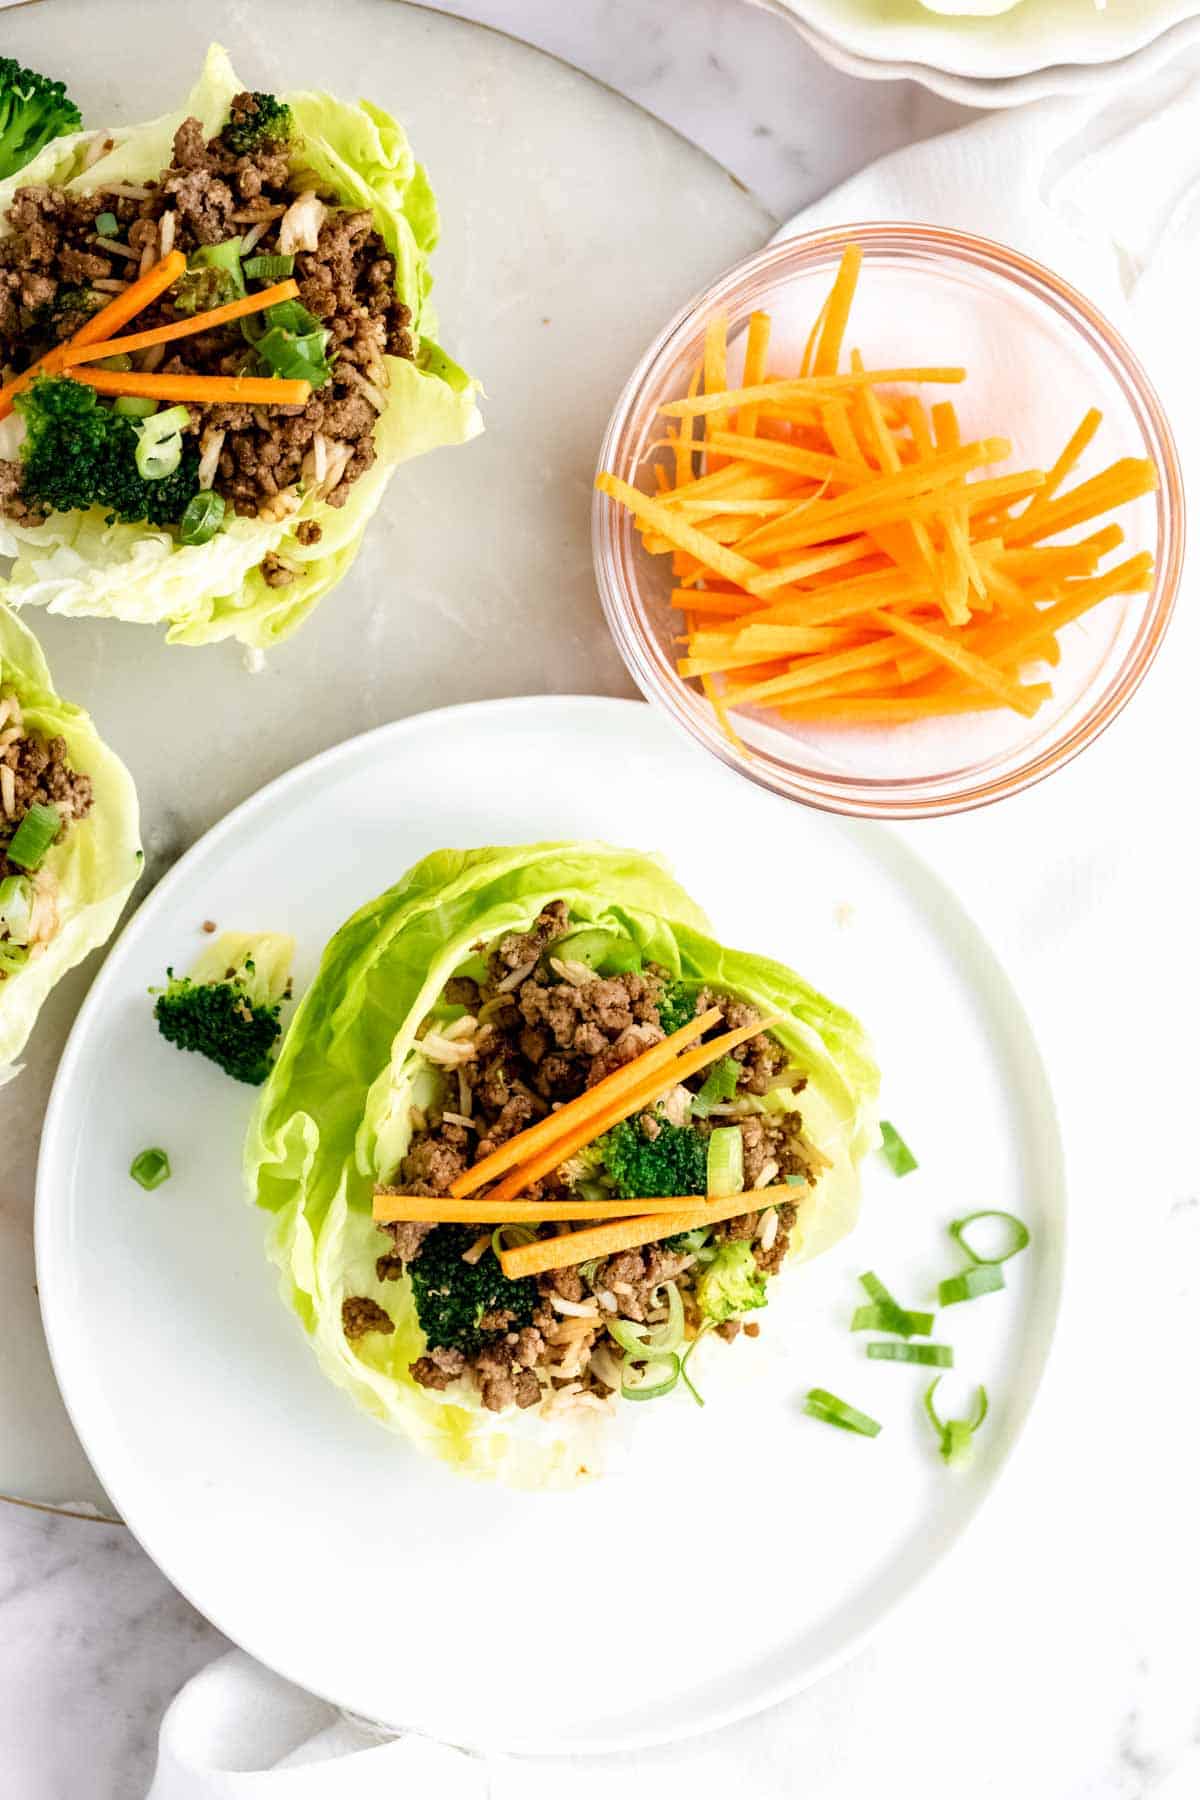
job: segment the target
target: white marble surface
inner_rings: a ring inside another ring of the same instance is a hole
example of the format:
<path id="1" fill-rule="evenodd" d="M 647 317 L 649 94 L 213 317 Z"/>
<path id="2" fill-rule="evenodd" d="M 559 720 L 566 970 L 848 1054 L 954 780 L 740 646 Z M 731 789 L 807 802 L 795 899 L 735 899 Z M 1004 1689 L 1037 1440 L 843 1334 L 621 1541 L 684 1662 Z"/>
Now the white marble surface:
<path id="1" fill-rule="evenodd" d="M 994 932 L 1052 1021 L 1045 1034 L 1071 1121 L 1084 1128 L 1071 1297 L 1054 1374 L 1027 1444 L 975 1533 L 902 1618 L 846 1668 L 768 1719 L 736 1728 L 749 1794 L 790 1764 L 794 1790 L 825 1800 L 859 1800 L 868 1792 L 953 1800 L 1192 1800 L 1200 1790 L 1200 1708 L 1193 1651 L 1197 1596 L 1191 1435 L 1200 1202 L 1192 1129 L 1195 1049 L 1157 1055 L 1171 1014 L 1195 1003 L 1195 973 L 1171 949 L 1191 936 L 1189 858 L 1165 856 L 1154 815 L 1167 816 L 1172 790 L 1138 807 L 1128 773 L 1170 743 L 1157 733 L 1182 684 L 1160 673 L 1141 705 L 1077 768 L 1002 812 L 967 821 L 943 847 L 964 871 L 1017 866 L 1024 845 L 1052 842 L 1046 823 L 1065 819 L 1095 853 L 1058 871 L 1051 860 L 997 884 L 1005 903 Z M 0 1795 L 18 1800 L 141 1800 L 157 1725 L 166 1701 L 222 1641 L 166 1584 L 122 1528 L 9 1509 L 0 1512 Z M 883 148 L 942 127 L 954 111 L 915 90 L 859 86 L 822 68 L 778 20 L 729 0 L 474 0 L 459 9 L 529 35 L 636 98 L 716 153 L 780 217 Z M 582 632 L 570 647 L 524 671 L 524 686 L 623 689 L 620 675 L 598 641 Z M 705 1794 L 703 1764 L 659 1753 L 614 1765 L 613 1778 L 648 1777 L 662 1794 Z M 0 1181 L 11 1260 L 19 1257 L 29 1169 L 8 1161 Z M 178 821 L 156 820 L 161 858 L 178 848 Z M 452 693 L 436 692 L 430 666 L 430 700 L 496 690 L 483 675 Z M 1129 826 L 1113 830 L 1108 797 L 1121 796 Z M 292 760 L 287 740 L 270 748 L 270 772 Z M 205 801 L 212 813 L 239 794 L 235 785 Z M 362 725 L 330 719 L 328 742 Z M 6 1333 L 5 1357 L 32 1357 Z M 1116 839 L 1134 836 L 1136 853 L 1117 856 Z M 1055 925 L 1064 913 L 1076 921 L 1069 940 Z M 80 989 L 60 1000 L 61 1024 Z"/>

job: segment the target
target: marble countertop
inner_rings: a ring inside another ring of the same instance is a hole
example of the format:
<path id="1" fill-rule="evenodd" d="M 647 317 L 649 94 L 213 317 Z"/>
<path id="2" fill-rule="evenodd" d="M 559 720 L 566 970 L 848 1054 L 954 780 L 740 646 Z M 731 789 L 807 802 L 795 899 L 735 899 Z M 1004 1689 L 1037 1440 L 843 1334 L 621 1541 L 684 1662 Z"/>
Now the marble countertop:
<path id="1" fill-rule="evenodd" d="M 1119 1355 L 1121 1322 L 1113 1319 L 1109 1344 L 1070 1336 L 1025 1448 L 969 1540 L 895 1624 L 849 1664 L 766 1720 L 734 1728 L 750 1772 L 762 1731 L 786 1735 L 799 1789 L 819 1800 L 854 1800 L 881 1789 L 939 1800 L 1188 1800 L 1200 1790 L 1200 1719 L 1194 1674 L 1195 1575 L 1185 1454 L 1176 1451 L 1191 1414 L 1147 1407 L 1145 1387 Z M 149 1779 L 158 1724 L 167 1701 L 225 1641 L 170 1587 L 122 1527 L 0 1507 L 0 1793 L 16 1800 L 140 1800 Z M 720 159 L 775 218 L 784 217 L 878 153 L 959 122 L 962 111 L 909 85 L 858 84 L 824 67 L 779 18 L 736 0 L 473 0 L 446 8 L 526 36 L 639 102 Z M 1146 1182 L 1144 1254 L 1135 1272 L 1139 1286 L 1162 1297 L 1152 1329 L 1162 1357 L 1186 1357 L 1200 1288 L 1200 1205 L 1179 1161 L 1163 1156 Z M 685 1788 L 667 1753 L 650 1753 L 635 1763 L 665 1793 L 704 1794 L 702 1761 L 689 1754 Z M 1076 1280 L 1114 1293 L 1126 1272 L 1110 1244 Z M 1113 1411 L 1140 1421 L 1125 1457 L 1097 1450 Z M 604 661 L 590 683 L 548 664 L 542 681 L 623 691 L 619 669 Z M 1098 863 L 1087 875 L 1099 897 L 1115 898 L 1113 871 Z M 1136 928 L 1137 896 L 1128 893 L 1111 929 Z M 1039 973 L 1055 981 L 1057 949 L 1050 933 Z M 13 1206 L 11 1165 L 0 1201 Z M 634 1759 L 620 1759 L 614 1775 L 633 1773 Z"/>

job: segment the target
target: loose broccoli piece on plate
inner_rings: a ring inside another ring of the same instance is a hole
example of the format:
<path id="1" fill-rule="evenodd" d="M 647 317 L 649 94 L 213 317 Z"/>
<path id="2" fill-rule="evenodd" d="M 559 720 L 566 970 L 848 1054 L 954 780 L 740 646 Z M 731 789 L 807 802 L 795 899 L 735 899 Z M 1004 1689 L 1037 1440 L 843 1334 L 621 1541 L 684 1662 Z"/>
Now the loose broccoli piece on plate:
<path id="1" fill-rule="evenodd" d="M 714 1324 L 720 1324 L 740 1313 L 766 1305 L 766 1277 L 755 1262 L 752 1244 L 745 1240 L 732 1240 L 722 1244 L 697 1281 L 696 1298 L 704 1316 Z"/>
<path id="2" fill-rule="evenodd" d="M 536 1281 L 529 1277 L 511 1281 L 504 1275 L 498 1258 L 488 1251 L 473 1265 L 462 1260 L 478 1234 L 475 1228 L 441 1224 L 427 1236 L 409 1270 L 418 1319 L 431 1348 L 454 1348 L 469 1356 L 503 1333 L 529 1324 L 539 1299 Z M 504 1327 L 482 1332 L 480 1322 L 487 1314 L 501 1311 L 514 1315 Z"/>
<path id="3" fill-rule="evenodd" d="M 221 134 L 222 143 L 234 154 L 243 155 L 268 145 L 282 146 L 292 134 L 292 116 L 290 107 L 273 95 L 255 91 L 237 95 L 232 103 L 230 119 Z"/>
<path id="4" fill-rule="evenodd" d="M 676 1126 L 665 1120 L 658 1121 L 658 1133 L 653 1138 L 647 1137 L 636 1120 L 625 1120 L 614 1127 L 603 1140 L 601 1150 L 604 1167 L 618 1195 L 623 1198 L 644 1198 L 706 1193 L 706 1151 L 705 1140 L 691 1126 Z"/>
<path id="5" fill-rule="evenodd" d="M 680 1029 L 695 1017 L 697 990 L 675 980 L 666 986 L 658 1000 L 659 1021 L 663 1031 L 668 1036 Z"/>
<path id="6" fill-rule="evenodd" d="M 198 453 L 189 441 L 174 472 L 155 480 L 139 475 L 135 458 L 139 434 L 131 420 L 101 403 L 92 389 L 68 377 L 38 379 L 13 402 L 26 423 L 26 438 L 21 447 L 22 497 L 53 512 L 68 512 L 100 505 L 109 519 L 166 526 L 177 523 L 197 487 Z"/>
<path id="7" fill-rule="evenodd" d="M 81 114 L 66 92 L 64 84 L 23 67 L 12 57 L 0 57 L 0 179 L 4 179 L 23 168 L 52 140 L 79 130 L 82 124 Z"/>
<path id="8" fill-rule="evenodd" d="M 157 992 L 154 1014 L 161 1034 L 178 1048 L 206 1056 L 234 1080 L 260 1086 L 269 1075 L 276 1043 L 281 1033 L 280 1007 L 287 990 L 295 940 L 285 935 L 224 933 L 201 955 L 188 977 L 178 977 L 168 968 L 168 988 Z"/>

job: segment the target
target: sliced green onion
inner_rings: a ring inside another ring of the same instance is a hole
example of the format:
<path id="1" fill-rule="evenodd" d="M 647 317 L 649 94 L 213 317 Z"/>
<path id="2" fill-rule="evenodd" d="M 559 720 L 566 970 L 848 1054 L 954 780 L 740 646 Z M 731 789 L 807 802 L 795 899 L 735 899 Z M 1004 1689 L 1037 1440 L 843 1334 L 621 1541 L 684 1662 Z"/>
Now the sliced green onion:
<path id="1" fill-rule="evenodd" d="M 879 1303 L 898 1307 L 898 1303 L 877 1275 L 872 1271 L 866 1271 L 859 1276 L 860 1283 L 870 1298 Z"/>
<path id="2" fill-rule="evenodd" d="M 104 237 L 116 237 L 120 231 L 119 222 L 115 214 L 110 211 L 104 211 L 97 215 L 94 224 L 96 235 Z"/>
<path id="3" fill-rule="evenodd" d="M 664 1288 L 667 1297 L 668 1319 L 657 1326 L 650 1327 L 619 1318 L 613 1318 L 607 1321 L 609 1333 L 626 1354 L 637 1360 L 650 1360 L 664 1358 L 677 1351 L 684 1338 L 684 1308 L 676 1282 L 666 1282 Z"/>
<path id="4" fill-rule="evenodd" d="M 218 493 L 208 490 L 195 493 L 188 502 L 181 517 L 179 529 L 180 542 L 186 545 L 197 546 L 207 543 L 217 534 L 223 524 L 226 510 L 224 499 Z"/>
<path id="5" fill-rule="evenodd" d="M 851 1331 L 878 1330 L 889 1332 L 907 1339 L 913 1336 L 928 1336 L 932 1330 L 934 1314 L 927 1312 L 915 1312 L 892 1305 L 874 1303 L 858 1307 L 852 1316 Z"/>
<path id="6" fill-rule="evenodd" d="M 687 1364 L 700 1341 L 712 1327 L 712 1321 L 706 1321 L 700 1328 L 696 1336 L 680 1360 L 680 1377 L 697 1405 L 703 1409 L 705 1402 L 687 1373 Z"/>
<path id="7" fill-rule="evenodd" d="M 668 1240 L 670 1248 L 681 1253 L 694 1255 L 704 1248 L 709 1238 L 711 1227 L 699 1227 L 683 1233 L 676 1234 Z"/>
<path id="8" fill-rule="evenodd" d="M 17 971 L 28 962 L 29 953 L 27 948 L 4 940 L 0 945 L 0 971 L 6 975 Z"/>
<path id="9" fill-rule="evenodd" d="M 995 1265 L 975 1265 L 957 1275 L 943 1280 L 938 1287 L 939 1303 L 942 1307 L 971 1300 L 1005 1288 L 1004 1272 Z"/>
<path id="10" fill-rule="evenodd" d="M 882 1429 L 880 1423 L 830 1392 L 820 1388 L 810 1389 L 804 1401 L 804 1410 L 808 1415 L 830 1424 L 866 1437 L 877 1437 Z"/>
<path id="11" fill-rule="evenodd" d="M 956 1220 L 947 1229 L 973 1263 L 984 1266 L 996 1266 L 1022 1252 L 1030 1243 L 1031 1235 L 1026 1225 L 1014 1214 L 994 1209 L 985 1209 Z M 966 1235 L 966 1229 L 981 1220 L 999 1220 L 1004 1222 L 1010 1232 L 1009 1245 L 1000 1255 L 985 1256 L 973 1247 Z"/>
<path id="12" fill-rule="evenodd" d="M 708 1197 L 723 1198 L 737 1194 L 742 1190 L 744 1165 L 742 1132 L 738 1126 L 716 1128 L 711 1132 L 707 1154 L 706 1188 Z"/>
<path id="13" fill-rule="evenodd" d="M 981 1384 L 978 1389 L 974 1419 L 943 1421 L 937 1413 L 934 1395 L 941 1379 L 940 1375 L 931 1383 L 924 1396 L 925 1410 L 939 1438 L 942 1457 L 950 1466 L 960 1466 L 968 1460 L 973 1452 L 973 1436 L 986 1419 L 988 1411 L 988 1398 L 986 1390 Z"/>
<path id="14" fill-rule="evenodd" d="M 146 480 L 164 479 L 178 468 L 182 455 L 182 429 L 191 421 L 187 406 L 177 405 L 147 417 L 137 428 L 135 461 L 139 475 Z"/>
<path id="15" fill-rule="evenodd" d="M 623 1380 L 620 1392 L 624 1399 L 639 1401 L 652 1400 L 666 1395 L 673 1391 L 680 1378 L 680 1362 L 677 1355 L 671 1354 L 648 1363 L 637 1381 L 631 1385 Z"/>
<path id="16" fill-rule="evenodd" d="M 331 372 L 325 355 L 330 333 L 298 300 L 277 302 L 259 315 L 241 320 L 243 336 L 253 347 L 270 374 L 289 379 L 304 379 L 314 387 L 322 386 L 329 378 Z"/>
<path id="17" fill-rule="evenodd" d="M 893 1172 L 899 1178 L 917 1169 L 919 1165 L 917 1160 L 894 1126 L 889 1121 L 880 1121 L 881 1140 L 881 1150 Z"/>
<path id="18" fill-rule="evenodd" d="M 99 369 L 115 372 L 129 372 L 132 368 L 132 357 L 126 353 L 117 353 L 111 356 L 99 359 L 95 365 Z"/>
<path id="19" fill-rule="evenodd" d="M 785 1178 L 786 1184 L 790 1186 L 805 1186 L 809 1185 L 807 1177 L 800 1174 L 788 1174 Z"/>
<path id="20" fill-rule="evenodd" d="M 953 1366 L 953 1349 L 946 1345 L 926 1343 L 921 1344 L 876 1340 L 869 1343 L 866 1348 L 868 1358 L 872 1359 L 948 1368 Z"/>
<path id="21" fill-rule="evenodd" d="M 157 410 L 157 401 L 144 396 L 121 395 L 114 400 L 114 412 L 119 416 L 142 419 L 152 416 Z"/>
<path id="22" fill-rule="evenodd" d="M 538 1234 L 535 1227 L 523 1224 L 510 1224 L 497 1227 L 492 1231 L 491 1248 L 498 1259 L 502 1250 L 534 1242 Z"/>
<path id="23" fill-rule="evenodd" d="M 6 850 L 8 860 L 18 867 L 31 871 L 38 869 L 47 853 L 58 837 L 63 822 L 57 806 L 37 803 L 31 806 L 20 822 Z"/>
<path id="24" fill-rule="evenodd" d="M 244 276 L 248 279 L 266 279 L 272 281 L 284 279 L 291 276 L 294 271 L 295 257 L 290 254 L 264 254 L 253 256 L 243 262 L 242 267 Z"/>
<path id="25" fill-rule="evenodd" d="M 732 1057 L 724 1057 L 710 1071 L 703 1085 L 692 1101 L 693 1116 L 706 1117 L 713 1106 L 733 1100 L 741 1072 L 740 1066 Z"/>
<path id="26" fill-rule="evenodd" d="M 159 1148 L 149 1148 L 137 1154 L 130 1167 L 130 1174 L 144 1189 L 153 1190 L 167 1180 L 171 1174 L 170 1163 L 166 1152 Z"/>

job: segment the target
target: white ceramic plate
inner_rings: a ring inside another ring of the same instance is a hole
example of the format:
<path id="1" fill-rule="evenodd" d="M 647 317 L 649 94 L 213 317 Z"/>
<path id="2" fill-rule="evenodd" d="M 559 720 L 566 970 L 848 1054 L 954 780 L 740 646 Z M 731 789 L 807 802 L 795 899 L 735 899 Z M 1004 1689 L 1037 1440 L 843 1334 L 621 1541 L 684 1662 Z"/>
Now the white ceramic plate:
<path id="1" fill-rule="evenodd" d="M 405 720 L 333 749 L 266 788 L 207 835 L 157 887 L 111 954 L 69 1038 L 46 1120 L 38 1181 L 37 1254 L 42 1307 L 55 1368 L 74 1423 L 105 1487 L 149 1553 L 202 1612 L 269 1666 L 351 1710 L 457 1742 L 523 1752 L 612 1751 L 707 1730 L 783 1697 L 836 1663 L 943 1558 L 990 1490 L 1026 1418 L 1045 1363 L 1059 1298 L 1065 1204 L 1058 1127 L 1038 1052 L 1011 986 L 955 898 L 890 833 L 792 808 L 713 765 L 640 704 L 547 697 L 460 707 Z M 240 1138 L 253 1096 L 157 1038 L 145 990 L 195 953 L 206 917 L 230 928 L 286 927 L 298 935 L 300 985 L 339 922 L 434 847 L 590 835 L 661 850 L 710 912 L 719 937 L 786 959 L 869 1022 L 885 1074 L 885 1107 L 921 1156 L 921 1171 L 900 1182 L 872 1158 L 859 1232 L 819 1262 L 785 1276 L 757 1342 L 703 1345 L 704 1411 L 676 1398 L 639 1411 L 628 1456 L 607 1478 L 567 1495 L 515 1495 L 457 1478 L 360 1413 L 323 1378 L 295 1320 L 280 1304 L 239 1179 Z M 950 1476 L 919 1411 L 925 1372 L 870 1361 L 847 1328 L 859 1270 L 874 1266 L 911 1305 L 958 1262 L 944 1224 L 985 1205 L 1027 1218 L 1036 1247 L 1012 1266 L 1009 1291 L 944 1315 L 963 1380 L 988 1383 L 994 1407 L 972 1469 Z M 875 1442 L 807 1420 L 798 1403 L 809 1385 L 826 1385 L 885 1421 Z M 175 1174 L 149 1195 L 126 1175 L 133 1154 L 149 1143 L 167 1147 Z M 706 1600 L 706 1583 L 725 1596 L 732 1577 L 744 1602 L 730 1630 Z"/>
<path id="2" fill-rule="evenodd" d="M 1007 80 L 1066 65 L 1100 66 L 1131 58 L 1182 22 L 1194 20 L 1200 12 L 1199 0 L 1106 0 L 1102 7 L 1093 0 L 1025 0 L 989 14 L 966 16 L 934 11 L 917 0 L 759 0 L 778 13 L 788 15 L 853 56 L 894 66 L 911 64 L 980 82 Z M 994 7 L 1003 7 L 1003 0 L 989 0 Z"/>
<path id="3" fill-rule="evenodd" d="M 924 60 L 881 59 L 854 50 L 771 0 L 758 0 L 780 12 L 815 51 L 833 67 L 858 78 L 873 81 L 912 80 L 951 101 L 970 107 L 994 110 L 1027 104 L 1044 98 L 1104 93 L 1142 80 L 1200 40 L 1200 16 L 1183 19 L 1137 49 L 1111 60 L 1046 64 L 1020 74 L 993 77 L 965 74 L 935 67 Z M 928 54 L 914 38 L 911 57 Z"/>

